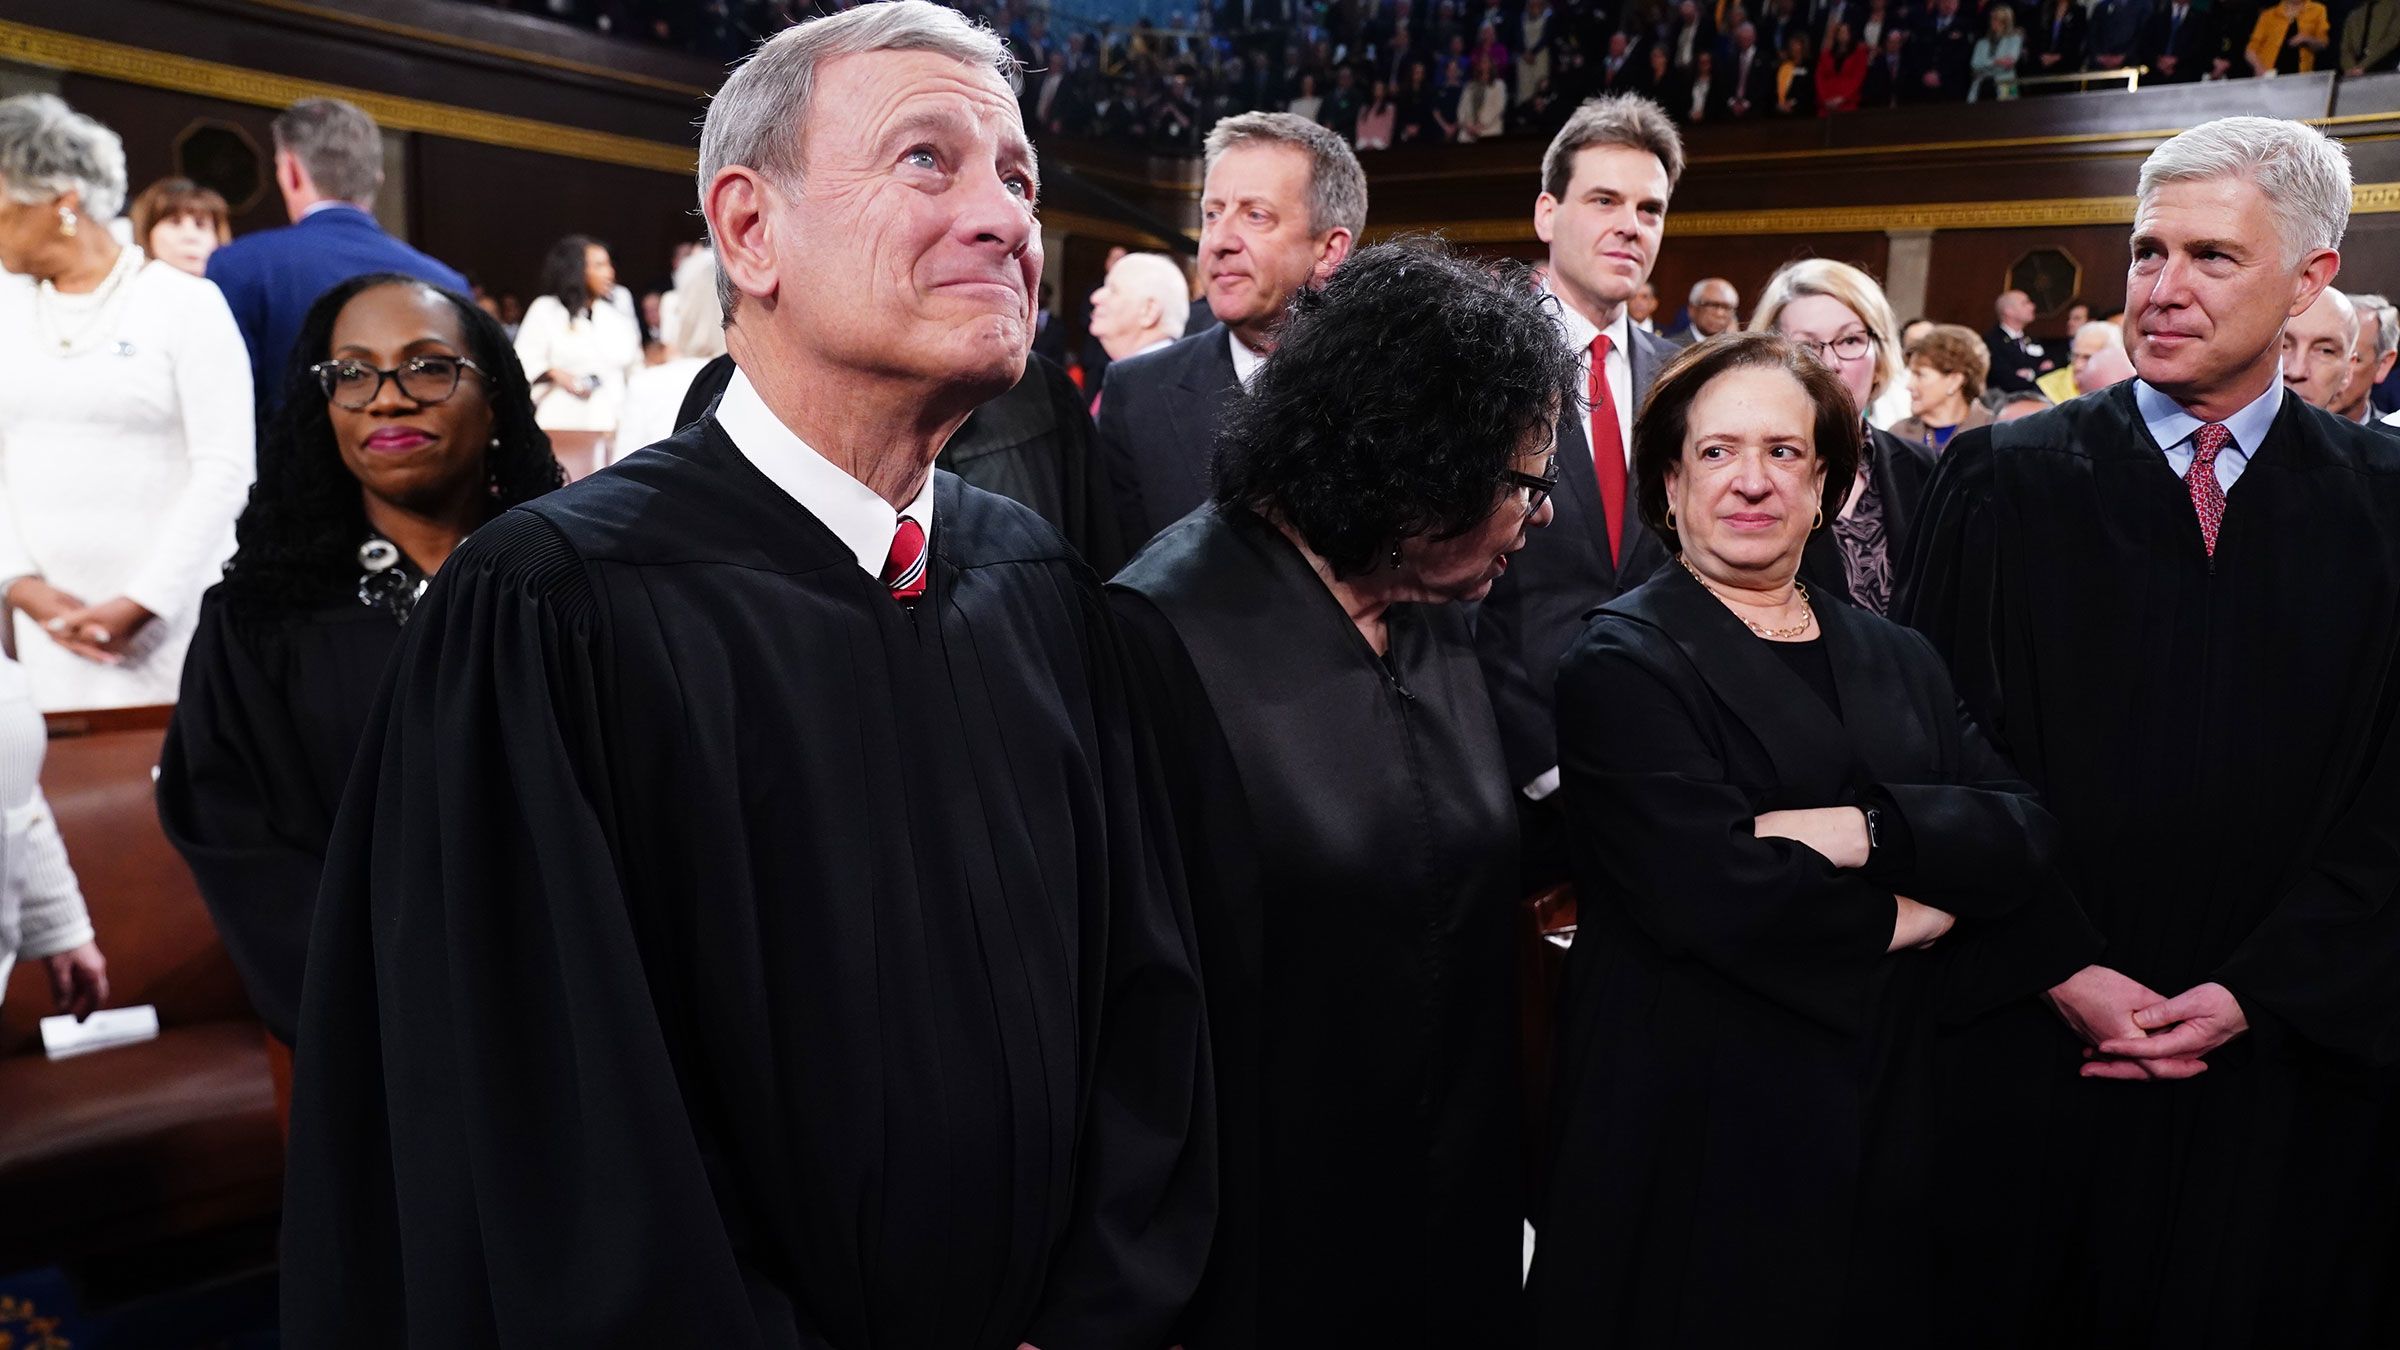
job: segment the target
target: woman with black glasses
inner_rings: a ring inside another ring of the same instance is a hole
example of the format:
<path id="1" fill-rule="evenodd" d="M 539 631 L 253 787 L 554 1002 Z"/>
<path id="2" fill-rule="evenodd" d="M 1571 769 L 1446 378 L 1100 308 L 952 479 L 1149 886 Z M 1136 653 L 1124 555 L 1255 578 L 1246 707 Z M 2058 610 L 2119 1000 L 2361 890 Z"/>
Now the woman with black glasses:
<path id="1" fill-rule="evenodd" d="M 1527 274 L 1456 260 L 1430 243 L 1393 243 L 1362 250 L 1319 291 L 1303 293 L 1276 350 L 1217 441 L 1213 503 L 1155 539 L 1112 583 L 1112 605 L 1153 701 L 1208 993 L 1219 1111 L 1220 1221 L 1213 1255 L 1182 1343 L 1207 1347 L 1489 1345 L 1510 1344 L 1521 1271 L 1521 1186 L 1512 930 L 1520 866 L 1511 785 L 1465 616 L 1551 511 L 1553 425 L 1578 385 L 1577 368 Z"/>
<path id="2" fill-rule="evenodd" d="M 263 1022 L 288 1043 L 297 1020 L 302 964 L 326 841 L 372 697 L 416 599 L 462 538 L 502 510 L 553 489 L 562 480 L 503 329 L 469 300 L 408 277 L 384 273 L 343 282 L 317 301 L 303 323 L 279 416 L 260 449 L 258 478 L 236 527 L 238 548 L 223 580 L 205 595 L 162 760 L 158 796 L 165 829 L 192 869 Z"/>

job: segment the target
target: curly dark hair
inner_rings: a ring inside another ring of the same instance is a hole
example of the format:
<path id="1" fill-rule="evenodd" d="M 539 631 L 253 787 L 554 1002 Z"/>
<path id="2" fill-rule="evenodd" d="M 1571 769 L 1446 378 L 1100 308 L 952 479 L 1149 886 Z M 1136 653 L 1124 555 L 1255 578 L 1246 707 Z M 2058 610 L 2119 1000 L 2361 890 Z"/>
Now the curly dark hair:
<path id="1" fill-rule="evenodd" d="M 1719 376 L 1741 368 L 1782 368 L 1804 387 L 1814 409 L 1813 438 L 1815 455 L 1825 466 L 1820 527 L 1838 517 L 1856 477 L 1864 440 L 1863 419 L 1842 379 L 1812 354 L 1776 332 L 1727 333 L 1683 349 L 1657 376 L 1634 428 L 1631 468 L 1636 505 L 1641 518 L 1674 552 L 1681 552 L 1681 537 L 1668 521 L 1666 471 L 1683 459 L 1691 409 L 1703 390 Z"/>
<path id="2" fill-rule="evenodd" d="M 492 481 L 491 514 L 562 486 L 565 477 L 536 421 L 528 382 L 503 328 L 469 299 L 411 276 L 379 272 L 342 282 L 317 299 L 305 317 L 285 372 L 283 402 L 259 445 L 257 477 L 236 527 L 238 549 L 226 569 L 227 600 L 251 613 L 277 613 L 327 604 L 353 593 L 358 574 L 357 549 L 369 531 L 361 486 L 342 461 L 332 428 L 328 400 L 309 367 L 328 358 L 335 318 L 354 297 L 368 290 L 395 285 L 416 286 L 441 297 L 456 311 L 469 357 L 482 372 L 498 447 L 487 452 L 486 467 Z"/>
<path id="3" fill-rule="evenodd" d="M 588 250 L 593 247 L 607 248 L 602 241 L 583 234 L 570 234 L 557 241 L 548 252 L 540 271 L 540 292 L 559 300 L 571 316 L 587 314 L 595 302 L 608 298 L 591 295 L 586 282 Z"/>
<path id="4" fill-rule="evenodd" d="M 1475 528 L 1495 510 L 1502 484 L 1529 440 L 1579 404 L 1577 362 L 1560 337 L 1550 306 L 1523 265 L 1462 261 L 1435 238 L 1403 238 L 1360 250 L 1320 289 L 1304 291 L 1249 397 L 1232 404 L 1217 438 L 1212 468 L 1215 502 L 1281 518 L 1342 577 L 1364 574 L 1406 537 L 1454 538 Z"/>

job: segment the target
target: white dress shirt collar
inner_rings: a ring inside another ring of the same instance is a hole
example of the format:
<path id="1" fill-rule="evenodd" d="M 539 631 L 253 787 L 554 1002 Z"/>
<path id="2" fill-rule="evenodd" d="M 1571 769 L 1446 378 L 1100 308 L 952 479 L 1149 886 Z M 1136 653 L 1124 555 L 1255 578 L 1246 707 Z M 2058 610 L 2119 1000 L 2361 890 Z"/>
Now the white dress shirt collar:
<path id="1" fill-rule="evenodd" d="M 1556 317 L 1563 339 L 1577 356 L 1584 387 L 1588 388 L 1590 347 L 1594 338 L 1604 330 L 1610 338 L 1610 351 L 1605 372 L 1619 424 L 1620 443 L 1630 456 L 1632 384 L 1630 369 L 1630 321 L 1628 311 L 1621 305 L 1608 327 L 1602 331 L 1553 288 L 1548 292 L 1556 301 Z M 1597 443 L 1591 433 L 1594 410 L 1588 405 L 1583 412 L 1587 445 Z"/>
<path id="2" fill-rule="evenodd" d="M 2161 450 L 2173 450 L 2184 445 L 2204 423 L 2167 395 L 2137 378 L 2134 385 L 2137 412 Z M 2223 421 L 2233 438 L 2232 451 L 2237 452 L 2246 460 L 2257 451 L 2279 412 L 2284 386 L 2278 375 L 2264 393 Z"/>
<path id="3" fill-rule="evenodd" d="M 1226 333 L 1237 381 L 1245 392 L 1249 392 L 1254 384 L 1257 372 L 1266 359 L 1265 355 L 1254 350 L 1241 341 L 1228 324 Z"/>
<path id="4" fill-rule="evenodd" d="M 902 513 L 915 519 L 924 530 L 930 550 L 933 534 L 933 474 L 929 471 L 918 493 L 905 512 L 895 512 L 891 505 L 846 471 L 831 463 L 794 433 L 766 405 L 738 366 L 713 415 L 733 443 L 762 473 L 836 535 L 867 574 L 880 578 Z"/>

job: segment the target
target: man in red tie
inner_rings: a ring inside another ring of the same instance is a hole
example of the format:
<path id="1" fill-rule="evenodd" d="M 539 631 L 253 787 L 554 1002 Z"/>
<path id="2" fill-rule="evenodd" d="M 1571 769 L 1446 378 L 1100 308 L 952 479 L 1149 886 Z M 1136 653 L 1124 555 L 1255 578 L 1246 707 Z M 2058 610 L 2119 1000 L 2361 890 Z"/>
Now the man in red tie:
<path id="1" fill-rule="evenodd" d="M 1933 638 L 1977 720 L 2045 796 L 2062 830 L 2057 857 L 2089 921 L 1984 934 L 2049 961 L 2057 982 L 2043 1000 L 1978 1001 L 1971 968 L 1954 969 L 1940 1197 L 1951 1228 L 1933 1236 L 1940 1270 L 1923 1343 L 1953 1346 L 2094 1345 L 2389 1346 L 2400 1342 L 2388 1285 L 2400 1248 L 2392 1169 L 2400 1075 L 2400 519 L 2400 446 L 2299 399 L 2280 380 L 2280 339 L 2335 278 L 2352 198 L 2342 145 L 2301 123 L 2238 116 L 2202 125 L 2161 144 L 2141 170 L 2126 286 L 2134 378 L 2051 411 L 1954 438 L 1930 484 L 1893 612 Z"/>
<path id="2" fill-rule="evenodd" d="M 1646 283 L 1656 262 L 1668 200 L 1683 166 L 1681 139 L 1661 108 L 1638 95 L 1615 95 L 1589 100 L 1571 116 L 1544 155 L 1534 230 L 1549 247 L 1546 286 L 1555 300 L 1563 340 L 1582 355 L 1588 396 L 1584 406 L 1562 410 L 1557 433 L 1560 482 L 1552 528 L 1536 533 L 1481 607 L 1476 635 L 1513 779 L 1526 801 L 1528 880 L 1543 884 L 1564 870 L 1545 800 L 1558 784 L 1552 690 L 1560 661 L 1591 610 L 1647 579 L 1669 556 L 1627 501 L 1627 458 L 1633 421 L 1656 374 L 1678 349 L 1631 322 L 1626 304 Z"/>
<path id="3" fill-rule="evenodd" d="M 924 0 L 891 0 L 787 28 L 760 48 L 712 99 L 701 139 L 700 202 L 718 255 L 734 374 L 709 416 L 595 476 L 494 521 L 450 559 L 397 651 L 328 860 L 302 1020 L 285 1222 L 283 1334 L 291 1345 L 957 1347 L 961 1350 L 1167 1345 L 1207 1258 L 1216 1208 L 1211 1081 L 1190 916 L 1160 857 L 1165 805 L 1097 579 L 1032 511 L 932 468 L 952 432 L 1025 369 L 1041 262 L 1038 173 L 996 35 Z"/>

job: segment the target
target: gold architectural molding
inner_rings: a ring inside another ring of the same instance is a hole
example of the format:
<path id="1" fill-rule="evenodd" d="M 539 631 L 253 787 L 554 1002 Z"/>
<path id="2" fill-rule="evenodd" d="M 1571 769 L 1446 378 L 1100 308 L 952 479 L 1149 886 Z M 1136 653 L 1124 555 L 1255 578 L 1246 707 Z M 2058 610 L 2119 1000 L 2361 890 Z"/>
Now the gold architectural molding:
<path id="1" fill-rule="evenodd" d="M 307 97 L 335 97 L 356 104 L 386 128 L 687 176 L 697 171 L 695 148 L 258 71 L 0 20 L 0 59 L 278 110 Z"/>
<path id="2" fill-rule="evenodd" d="M 707 97 L 711 91 L 703 87 L 556 56 L 512 46 L 457 35 L 293 0 L 248 0 L 252 5 L 323 21 L 490 56 L 574 74 L 595 77 L 697 99 Z"/>
<path id="3" fill-rule="evenodd" d="M 2135 197 L 2106 197 L 1721 211 L 1670 212 L 1665 233 L 1671 237 L 1769 236 L 1979 229 L 2048 228 L 2096 225 L 2129 225 L 2134 219 Z M 1530 213 L 1522 217 L 1498 220 L 1432 221 L 1390 225 L 1370 225 L 1366 232 L 1369 243 L 1404 232 L 1437 232 L 1453 242 L 1471 244 L 1535 243 Z M 2400 212 L 2400 182 L 2353 185 L 2352 215 Z"/>

